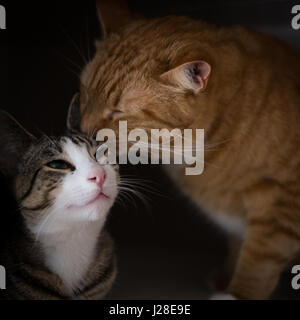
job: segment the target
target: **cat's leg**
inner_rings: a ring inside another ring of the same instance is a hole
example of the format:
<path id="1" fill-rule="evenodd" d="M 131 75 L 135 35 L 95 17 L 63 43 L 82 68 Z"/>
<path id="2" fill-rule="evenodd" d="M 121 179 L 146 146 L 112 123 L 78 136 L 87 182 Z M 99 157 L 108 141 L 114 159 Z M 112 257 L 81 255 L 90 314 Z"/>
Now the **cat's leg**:
<path id="1" fill-rule="evenodd" d="M 294 214 L 294 224 L 287 220 L 287 216 L 283 217 L 277 211 L 276 215 L 268 215 L 268 218 L 262 217 L 249 220 L 248 228 L 246 237 L 242 246 L 236 269 L 232 280 L 230 284 L 228 292 L 239 299 L 268 299 L 275 288 L 279 279 L 281 272 L 285 267 L 295 256 L 300 248 L 300 225 L 296 224 L 296 214 Z M 287 215 L 287 211 L 283 214 Z"/>

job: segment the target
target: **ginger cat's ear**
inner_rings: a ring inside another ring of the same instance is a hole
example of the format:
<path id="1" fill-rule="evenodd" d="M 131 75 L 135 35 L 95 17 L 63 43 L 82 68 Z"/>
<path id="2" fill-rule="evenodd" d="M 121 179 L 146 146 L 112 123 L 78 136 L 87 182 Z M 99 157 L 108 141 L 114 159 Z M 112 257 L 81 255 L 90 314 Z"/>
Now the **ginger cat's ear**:
<path id="1" fill-rule="evenodd" d="M 139 15 L 132 13 L 129 9 L 126 0 L 97 0 L 96 3 L 97 7 L 98 15 L 102 29 L 103 35 L 104 39 L 108 33 L 112 32 L 138 18 Z"/>
<path id="2" fill-rule="evenodd" d="M 211 67 L 208 63 L 204 61 L 198 60 L 199 61 L 194 61 L 183 64 L 162 74 L 161 77 L 164 80 L 176 86 L 184 89 L 191 90 L 196 93 L 205 89 L 206 88 L 211 71 Z"/>

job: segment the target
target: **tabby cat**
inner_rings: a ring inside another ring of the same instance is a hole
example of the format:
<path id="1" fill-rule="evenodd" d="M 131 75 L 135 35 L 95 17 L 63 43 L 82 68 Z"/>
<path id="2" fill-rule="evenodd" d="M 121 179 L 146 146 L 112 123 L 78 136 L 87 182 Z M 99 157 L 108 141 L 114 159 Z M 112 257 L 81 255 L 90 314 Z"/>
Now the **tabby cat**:
<path id="1" fill-rule="evenodd" d="M 3 111 L 0 112 L 0 145 L 1 149 L 0 166 L 1 170 L 12 182 L 12 189 L 20 208 L 20 213 L 15 222 L 0 262 L 6 268 L 7 280 L 6 290 L 1 290 L 2 299 L 103 299 L 110 289 L 116 274 L 116 267 L 113 242 L 104 227 L 107 215 L 117 195 L 119 177 L 118 168 L 108 165 L 100 165 L 95 159 L 96 147 L 95 141 L 77 131 L 79 118 L 79 101 L 76 97 L 69 110 L 68 131 L 66 135 L 58 137 L 44 137 L 37 139 L 20 126 L 10 115 Z"/>
<path id="2" fill-rule="evenodd" d="M 138 127 L 148 130 L 152 128 L 193 128 L 204 128 L 206 145 L 216 146 L 205 154 L 205 169 L 201 176 L 186 176 L 182 168 L 170 169 L 172 175 L 184 192 L 195 200 L 206 213 L 229 229 L 242 247 L 237 252 L 235 268 L 224 298 L 255 299 L 267 299 L 275 288 L 282 270 L 300 250 L 300 60 L 298 55 L 286 45 L 273 37 L 256 32 L 240 26 L 219 27 L 184 17 L 174 16 L 148 20 L 140 19 L 125 25 L 131 18 L 124 2 L 118 7 L 118 1 L 105 2 L 99 1 L 98 6 L 102 23 L 105 27 L 103 40 L 96 43 L 98 49 L 93 59 L 84 69 L 81 75 L 81 129 L 85 132 L 94 132 L 103 127 L 113 128 L 118 132 L 118 120 L 128 120 L 128 130 Z"/>

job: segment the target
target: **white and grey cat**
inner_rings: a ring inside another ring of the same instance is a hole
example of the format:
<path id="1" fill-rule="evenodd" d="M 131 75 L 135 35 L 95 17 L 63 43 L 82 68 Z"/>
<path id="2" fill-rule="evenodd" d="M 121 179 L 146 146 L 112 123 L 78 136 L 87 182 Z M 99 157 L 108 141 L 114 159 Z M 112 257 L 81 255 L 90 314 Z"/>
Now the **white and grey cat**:
<path id="1" fill-rule="evenodd" d="M 70 107 L 68 119 L 68 133 L 60 137 L 43 137 L 37 140 L 23 128 L 8 114 L 0 111 L 0 144 L 1 150 L 0 169 L 11 183 L 13 193 L 20 208 L 18 217 L 0 263 L 6 267 L 7 277 L 7 290 L 1 292 L 3 299 L 102 299 L 110 289 L 116 274 L 115 259 L 112 240 L 104 228 L 106 218 L 118 194 L 119 175 L 117 166 L 100 165 L 95 156 L 97 147 L 95 141 L 77 131 L 80 119 L 78 99 L 76 97 Z"/>

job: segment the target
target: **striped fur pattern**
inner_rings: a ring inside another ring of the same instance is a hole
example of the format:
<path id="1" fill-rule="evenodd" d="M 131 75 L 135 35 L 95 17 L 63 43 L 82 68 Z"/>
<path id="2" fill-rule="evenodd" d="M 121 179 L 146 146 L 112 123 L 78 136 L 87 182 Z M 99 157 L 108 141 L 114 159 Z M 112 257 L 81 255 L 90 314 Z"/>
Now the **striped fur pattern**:
<path id="1" fill-rule="evenodd" d="M 206 141 L 205 170 L 201 176 L 186 176 L 183 169 L 170 170 L 172 175 L 183 191 L 191 197 L 212 217 L 227 215 L 228 219 L 216 217 L 217 221 L 234 228 L 238 219 L 245 230 L 240 240 L 241 246 L 236 257 L 237 263 L 227 292 L 241 299 L 267 299 L 276 286 L 281 272 L 300 249 L 300 60 L 298 55 L 277 39 L 237 26 L 220 28 L 213 25 L 183 17 L 166 17 L 158 19 L 134 21 L 107 34 L 105 38 L 97 43 L 97 51 L 93 59 L 84 69 L 81 76 L 81 127 L 84 132 L 91 133 L 103 127 L 113 128 L 118 132 L 118 120 L 128 120 L 128 129 L 139 128 L 149 129 L 154 128 L 204 128 Z M 197 66 L 210 66 L 211 73 L 204 76 L 188 68 L 186 73 L 181 70 L 196 61 L 200 61 Z M 190 70 L 195 73 L 189 78 Z M 102 14 L 105 23 L 109 23 Z"/>
<path id="2" fill-rule="evenodd" d="M 42 248 L 36 245 L 35 240 L 24 227 L 17 228 L 13 236 L 14 240 L 7 249 L 6 256 L 3 257 L 5 262 L 7 273 L 7 289 L 0 291 L 0 298 L 6 300 L 55 300 L 59 299 L 68 300 L 95 300 L 104 299 L 107 295 L 111 288 L 116 275 L 116 259 L 114 253 L 113 241 L 107 232 L 104 230 L 98 239 L 96 247 L 96 253 L 86 273 L 82 286 L 74 293 L 70 294 L 60 277 L 55 273 L 50 271 L 45 264 L 44 259 L 45 259 Z M 18 225 L 21 225 L 21 220 Z"/>
<path id="3" fill-rule="evenodd" d="M 59 137 L 44 137 L 37 139 L 25 132 L 8 114 L 1 112 L 0 118 L 1 126 L 1 145 L 8 151 L 15 152 L 15 174 L 11 176 L 14 194 L 20 208 L 20 212 L 1 262 L 6 267 L 7 277 L 7 290 L 0 291 L 4 299 L 103 299 L 110 289 L 116 276 L 116 266 L 113 241 L 105 229 L 105 221 L 118 193 L 119 175 L 117 166 L 100 165 L 95 158 L 97 146 L 94 140 L 76 131 L 69 131 L 66 135 Z M 4 153 L 0 163 L 2 171 L 8 174 L 5 170 L 5 156 L 10 156 Z M 14 135 L 14 139 L 5 139 Z M 103 180 L 98 183 L 98 176 Z M 5 145 L 8 140 L 10 145 Z"/>

